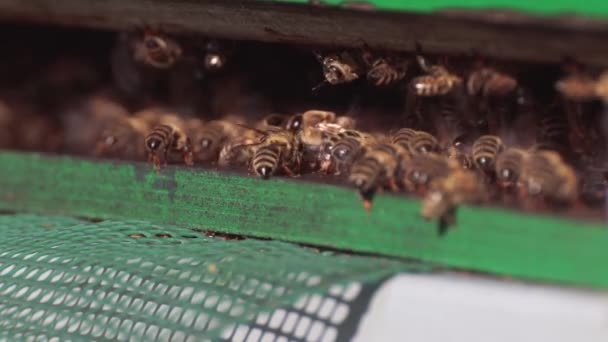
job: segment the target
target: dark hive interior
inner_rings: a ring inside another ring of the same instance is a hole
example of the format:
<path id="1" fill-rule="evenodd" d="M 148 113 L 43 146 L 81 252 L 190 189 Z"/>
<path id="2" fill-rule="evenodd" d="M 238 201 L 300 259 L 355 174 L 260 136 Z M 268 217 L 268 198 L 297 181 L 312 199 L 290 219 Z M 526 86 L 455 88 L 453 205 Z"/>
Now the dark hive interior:
<path id="1" fill-rule="evenodd" d="M 379 190 L 423 197 L 423 214 L 448 220 L 453 209 L 461 203 L 489 203 L 527 210 L 557 210 L 587 217 L 603 218 L 606 180 L 606 126 L 604 102 L 608 95 L 602 71 L 567 58 L 560 65 L 542 65 L 489 59 L 474 53 L 458 56 L 426 55 L 423 45 L 417 53 L 394 53 L 367 46 L 350 50 L 322 47 L 218 40 L 197 36 L 166 36 L 161 32 L 104 32 L 7 24 L 2 26 L 3 58 L 0 67 L 0 148 L 132 161 L 153 161 L 160 173 L 165 162 L 191 167 L 222 168 L 246 172 L 253 176 L 296 176 L 320 182 L 336 182 L 356 188 L 367 204 Z M 332 57 L 355 60 L 357 80 L 335 84 L 325 81 L 322 63 L 329 69 Z M 133 49 L 147 34 L 168 38 L 143 47 L 154 50 L 173 40 L 179 51 L 175 56 L 151 56 L 159 65 L 151 65 Z M 407 133 L 400 128 L 429 132 L 436 140 L 419 146 L 411 141 L 403 142 Z M 323 117 L 306 127 L 292 128 L 295 116 L 317 109 Z M 351 136 L 359 144 L 346 163 L 334 147 Z M 378 81 L 383 63 L 391 67 L 403 67 L 404 72 L 393 81 Z"/>

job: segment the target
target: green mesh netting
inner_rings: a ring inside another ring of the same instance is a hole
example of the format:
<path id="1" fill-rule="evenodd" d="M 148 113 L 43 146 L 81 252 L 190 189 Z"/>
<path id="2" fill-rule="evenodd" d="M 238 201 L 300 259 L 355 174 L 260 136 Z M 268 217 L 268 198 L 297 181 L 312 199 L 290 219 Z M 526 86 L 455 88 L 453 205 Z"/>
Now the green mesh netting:
<path id="1" fill-rule="evenodd" d="M 334 341 L 366 284 L 372 284 L 399 270 L 423 270 L 424 266 L 375 258 L 335 254 L 275 241 L 245 240 L 228 240 L 207 237 L 201 233 L 185 228 L 154 225 L 146 222 L 106 221 L 96 223 L 71 218 L 28 215 L 2 215 L 0 220 L 0 337 L 4 340 L 129 340 L 190 341 L 213 340 L 246 341 Z"/>

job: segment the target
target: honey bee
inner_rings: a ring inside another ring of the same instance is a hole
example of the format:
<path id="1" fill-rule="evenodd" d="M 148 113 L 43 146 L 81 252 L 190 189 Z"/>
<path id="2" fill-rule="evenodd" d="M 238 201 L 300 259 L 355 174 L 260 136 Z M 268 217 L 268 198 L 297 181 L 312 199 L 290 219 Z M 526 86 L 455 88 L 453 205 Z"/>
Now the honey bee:
<path id="1" fill-rule="evenodd" d="M 507 190 L 515 188 L 519 183 L 522 172 L 525 159 L 527 158 L 528 152 L 518 148 L 507 148 L 497 157 L 495 164 L 495 172 L 497 176 L 497 181 L 498 185 Z"/>
<path id="2" fill-rule="evenodd" d="M 445 149 L 447 158 L 455 162 L 465 169 L 475 169 L 475 164 L 471 152 L 472 142 L 470 141 L 471 137 L 468 133 L 460 136 L 453 140 L 451 145 L 447 146 Z"/>
<path id="3" fill-rule="evenodd" d="M 281 129 L 270 130 L 261 138 L 259 143 L 253 146 L 254 151 L 251 163 L 252 171 L 258 176 L 264 179 L 268 178 L 281 170 L 289 176 L 295 176 L 299 171 L 301 163 L 302 153 L 302 147 L 298 136 L 299 128 L 303 124 L 296 122 L 303 119 L 294 119 L 293 127 L 299 127 L 293 130 Z"/>
<path id="4" fill-rule="evenodd" d="M 298 138 L 301 143 L 302 149 L 302 172 L 317 171 L 326 174 L 330 171 L 332 165 L 331 164 L 330 154 L 333 147 L 336 142 L 339 141 L 340 135 L 338 132 L 332 130 L 328 130 L 322 127 L 303 127 L 298 133 Z"/>
<path id="5" fill-rule="evenodd" d="M 504 149 L 502 139 L 497 136 L 491 135 L 483 135 L 474 142 L 472 149 L 472 156 L 476 167 L 487 175 L 490 176 L 494 175 L 495 169 L 495 163 L 497 158 Z"/>
<path id="6" fill-rule="evenodd" d="M 511 76 L 491 68 L 484 67 L 474 71 L 468 76 L 466 87 L 467 91 L 470 96 L 476 96 L 484 98 L 498 97 L 500 98 L 505 97 L 514 93 L 518 85 L 518 81 Z"/>
<path id="7" fill-rule="evenodd" d="M 446 68 L 440 65 L 428 65 L 425 59 L 421 56 L 417 56 L 417 61 L 420 67 L 427 75 L 424 75 L 413 78 L 410 83 L 410 87 L 417 96 L 426 97 L 442 96 L 447 94 L 457 87 L 461 86 L 463 82 L 462 78 L 449 72 Z"/>
<path id="8" fill-rule="evenodd" d="M 332 85 L 337 85 L 352 82 L 360 78 L 361 73 L 364 71 L 360 61 L 358 61 L 354 54 L 347 51 L 343 51 L 339 53 L 329 54 L 324 56 L 318 53 L 314 54 L 322 65 L 325 81 L 323 82 Z"/>
<path id="9" fill-rule="evenodd" d="M 567 164 L 563 160 L 559 154 L 553 151 L 532 151 L 525 160 L 521 177 L 524 195 L 535 197 L 541 197 L 550 203 L 559 204 L 570 204 L 574 202 L 578 195 L 578 183 L 575 171 Z"/>
<path id="10" fill-rule="evenodd" d="M 396 144 L 382 143 L 371 147 L 352 165 L 348 179 L 350 183 L 358 189 L 359 193 L 363 200 L 364 208 L 369 211 L 371 208 L 371 201 L 376 191 L 380 188 L 387 186 L 393 191 L 398 191 L 397 178 L 401 172 L 401 168 L 405 159 L 409 159 L 409 154 L 407 150 Z"/>
<path id="11" fill-rule="evenodd" d="M 185 164 L 189 166 L 193 165 L 193 154 L 191 141 L 183 128 L 167 119 L 167 122 L 159 124 L 153 127 L 152 131 L 146 136 L 144 142 L 148 155 L 150 161 L 153 162 L 155 167 L 158 171 L 162 165 L 166 165 L 169 157 L 174 153 L 180 154 Z"/>
<path id="12" fill-rule="evenodd" d="M 518 87 L 518 81 L 510 75 L 498 71 L 492 68 L 484 67 L 472 72 L 468 77 L 466 87 L 468 95 L 473 99 L 473 104 L 477 107 L 476 112 L 482 119 L 477 118 L 487 124 L 488 131 L 493 134 L 497 134 L 501 130 L 507 129 L 511 123 L 515 114 L 516 98 L 516 91 Z"/>
<path id="13" fill-rule="evenodd" d="M 259 140 L 262 135 L 256 130 L 247 129 L 237 136 L 239 137 L 234 137 L 223 144 L 218 157 L 218 166 L 223 168 L 230 167 L 244 166 L 248 164 L 253 157 L 255 143 Z"/>
<path id="14" fill-rule="evenodd" d="M 429 133 L 422 131 L 416 131 L 416 134 L 410 138 L 408 143 L 409 151 L 413 154 L 421 154 L 435 152 L 439 152 L 440 148 L 439 142 L 434 136 Z"/>
<path id="15" fill-rule="evenodd" d="M 243 134 L 244 128 L 229 120 L 215 120 L 204 123 L 199 127 L 192 127 L 189 131 L 192 141 L 192 149 L 195 161 L 200 162 L 214 162 L 218 161 L 220 152 L 227 143 L 234 140 Z M 235 141 L 235 146 L 242 144 Z"/>
<path id="16" fill-rule="evenodd" d="M 416 154 L 412 156 L 410 162 L 409 160 L 407 171 L 404 176 L 403 182 L 408 190 L 420 194 L 425 194 L 431 184 L 449 175 L 452 169 L 458 167 L 455 162 L 451 161 L 443 156 L 435 153 L 427 153 L 425 154 Z"/>
<path id="17" fill-rule="evenodd" d="M 458 168 L 452 170 L 447 177 L 443 178 L 439 181 L 434 183 L 431 189 L 423 199 L 421 209 L 421 216 L 428 220 L 440 218 L 440 234 L 444 231 L 447 226 L 452 225 L 456 223 L 456 210 L 459 205 L 467 203 L 473 204 L 486 201 L 486 191 L 484 183 L 480 181 L 474 172 Z"/>
<path id="18" fill-rule="evenodd" d="M 336 175 L 344 174 L 348 174 L 352 165 L 359 157 L 365 153 L 366 149 L 370 147 L 377 142 L 374 136 L 354 130 L 348 130 L 341 133 L 339 139 L 333 143 L 330 154 L 330 164 Z"/>
<path id="19" fill-rule="evenodd" d="M 150 131 L 150 127 L 143 119 L 136 117 L 127 117 L 119 121 L 111 127 L 103 131 L 97 144 L 95 155 L 99 157 L 106 157 L 133 160 L 145 160 L 146 152 L 143 142 L 146 135 Z"/>
<path id="20" fill-rule="evenodd" d="M 597 94 L 596 90 L 598 82 L 590 76 L 582 73 L 574 73 L 563 78 L 557 81 L 555 85 L 555 88 L 561 95 L 570 100 L 581 102 L 591 101 L 597 98 Z"/>
<path id="21" fill-rule="evenodd" d="M 373 85 L 381 87 L 393 85 L 401 81 L 405 78 L 408 66 L 408 61 L 403 59 L 387 57 L 374 58 L 371 56 L 366 59 L 369 66 L 366 76 L 368 81 Z"/>

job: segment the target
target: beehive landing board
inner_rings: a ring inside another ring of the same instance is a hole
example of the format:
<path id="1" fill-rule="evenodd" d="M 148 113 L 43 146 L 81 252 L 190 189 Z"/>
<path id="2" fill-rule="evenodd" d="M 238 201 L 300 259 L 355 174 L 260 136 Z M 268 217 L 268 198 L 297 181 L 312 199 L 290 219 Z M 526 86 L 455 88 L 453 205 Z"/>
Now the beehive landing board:
<path id="1" fill-rule="evenodd" d="M 436 222 L 423 221 L 418 215 L 419 201 L 387 195 L 377 196 L 371 215 L 365 212 L 357 195 L 351 189 L 284 179 L 263 180 L 205 170 L 168 167 L 158 176 L 148 164 L 84 160 L 67 157 L 0 152 L 0 209 L 61 214 L 107 219 L 139 219 L 159 223 L 312 244 L 321 246 L 400 257 L 410 257 L 444 265 L 522 278 L 608 288 L 608 272 L 602 260 L 608 260 L 608 230 L 604 224 L 585 223 L 545 216 L 538 216 L 492 208 L 461 208 L 458 213 L 458 227 L 440 237 Z"/>

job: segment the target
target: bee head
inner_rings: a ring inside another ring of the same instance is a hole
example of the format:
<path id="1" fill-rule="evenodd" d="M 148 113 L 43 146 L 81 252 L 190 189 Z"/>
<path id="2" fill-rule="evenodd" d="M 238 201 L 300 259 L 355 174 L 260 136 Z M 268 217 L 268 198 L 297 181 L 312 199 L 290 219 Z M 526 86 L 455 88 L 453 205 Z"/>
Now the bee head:
<path id="1" fill-rule="evenodd" d="M 346 146 L 338 146 L 340 147 L 333 148 L 331 153 L 333 157 L 341 161 L 342 161 L 346 160 L 349 156 L 351 152 L 351 149 Z"/>
<path id="2" fill-rule="evenodd" d="M 297 114 L 291 118 L 287 124 L 287 129 L 293 132 L 297 132 L 301 130 L 303 127 L 303 117 L 301 114 Z"/>
<path id="3" fill-rule="evenodd" d="M 164 144 L 162 140 L 162 139 L 159 138 L 154 136 L 149 138 L 146 141 L 146 146 L 149 151 L 154 152 L 159 150 Z"/>
<path id="4" fill-rule="evenodd" d="M 517 177 L 515 172 L 512 170 L 508 168 L 503 168 L 505 169 L 500 170 L 498 175 L 501 180 L 505 182 L 511 182 L 515 181 Z"/>
<path id="5" fill-rule="evenodd" d="M 490 157 L 486 156 L 481 156 L 476 159 L 476 162 L 479 167 L 484 170 L 491 170 L 493 167 L 494 163 L 494 159 Z"/>

